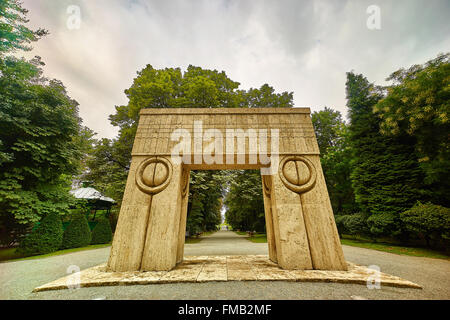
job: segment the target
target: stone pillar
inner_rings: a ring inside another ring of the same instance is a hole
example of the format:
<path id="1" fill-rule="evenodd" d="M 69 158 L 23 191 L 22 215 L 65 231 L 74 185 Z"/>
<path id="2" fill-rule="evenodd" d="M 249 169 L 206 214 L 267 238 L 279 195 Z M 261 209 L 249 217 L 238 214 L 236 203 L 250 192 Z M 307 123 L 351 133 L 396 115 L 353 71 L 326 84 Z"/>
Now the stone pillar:
<path id="1" fill-rule="evenodd" d="M 280 242 L 281 250 L 278 250 L 278 264 L 285 269 L 306 269 L 329 270 L 347 270 L 347 265 L 345 261 L 336 226 L 318 154 L 307 156 L 286 156 L 280 162 L 278 174 L 273 175 L 273 194 L 272 207 L 275 205 L 280 226 Z"/>
<path id="2" fill-rule="evenodd" d="M 338 233 L 332 208 L 328 193 L 326 184 L 321 165 L 319 155 L 304 156 L 316 170 L 316 179 L 315 186 L 309 191 L 300 194 L 304 217 L 314 269 L 319 270 L 347 270 L 347 264 L 345 260 L 340 240 Z"/>
<path id="3" fill-rule="evenodd" d="M 181 165 L 174 165 L 167 159 L 163 157 L 153 157 L 147 158 L 133 157 L 125 192 L 108 264 L 108 269 L 112 271 L 137 271 L 170 270 L 176 265 L 178 245 L 178 233 L 180 225 L 181 202 L 182 169 Z"/>
<path id="4" fill-rule="evenodd" d="M 287 188 L 282 181 L 279 174 L 276 173 L 266 178 L 271 180 L 271 203 L 275 238 L 277 253 L 277 263 L 281 268 L 290 270 L 297 269 L 304 270 L 313 269 L 311 257 L 303 214 L 302 206 L 298 195 Z"/>
<path id="5" fill-rule="evenodd" d="M 262 180 L 263 194 L 265 214 L 266 227 L 266 231 L 269 253 L 269 259 L 277 264 L 277 256 L 276 243 L 274 231 L 272 212 L 271 195 L 271 177 L 266 175 L 262 175 Z"/>

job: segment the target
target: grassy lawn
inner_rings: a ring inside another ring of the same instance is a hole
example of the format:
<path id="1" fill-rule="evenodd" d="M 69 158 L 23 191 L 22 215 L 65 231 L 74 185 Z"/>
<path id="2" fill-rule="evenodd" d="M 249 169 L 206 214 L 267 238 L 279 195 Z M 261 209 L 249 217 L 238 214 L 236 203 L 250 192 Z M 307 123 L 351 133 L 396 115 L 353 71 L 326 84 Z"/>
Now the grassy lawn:
<path id="1" fill-rule="evenodd" d="M 248 240 L 255 243 L 266 243 L 267 241 L 267 239 L 266 234 L 262 233 L 256 233 L 246 239 Z M 241 235 L 247 235 L 247 232 L 238 231 L 240 232 L 234 231 L 236 234 Z"/>
<path id="2" fill-rule="evenodd" d="M 423 257 L 436 258 L 450 260 L 450 256 L 449 256 L 442 252 L 430 249 L 425 248 L 409 247 L 380 242 L 374 243 L 366 240 L 347 238 L 349 237 L 344 236 L 344 239 L 341 239 L 341 243 L 344 245 L 359 247 L 364 248 L 386 252 L 403 255 Z M 256 243 L 263 243 L 267 242 L 266 234 L 261 234 L 256 233 L 252 237 L 248 237 L 247 240 Z M 236 232 L 237 234 L 242 235 L 247 235 L 247 232 Z"/>
<path id="3" fill-rule="evenodd" d="M 387 252 L 397 254 L 413 256 L 434 258 L 445 259 L 449 260 L 450 256 L 449 256 L 442 252 L 430 249 L 424 248 L 408 247 L 379 242 L 375 243 L 362 240 L 345 238 L 340 241 L 344 245 L 359 247 L 375 250 Z"/>
<path id="4" fill-rule="evenodd" d="M 185 239 L 185 243 L 190 244 L 194 243 L 198 243 L 198 242 L 202 241 L 202 237 L 211 235 L 212 234 L 216 232 L 217 231 L 210 231 L 206 232 L 202 232 L 198 237 L 188 237 Z"/>
<path id="5" fill-rule="evenodd" d="M 34 256 L 24 257 L 17 253 L 15 248 L 0 249 L 0 262 L 7 262 L 23 260 L 28 260 L 45 258 L 47 257 L 61 255 L 75 252 L 95 249 L 107 247 L 112 244 L 99 244 L 97 245 L 92 245 L 85 247 L 69 249 L 61 250 L 57 251 L 47 254 Z"/>

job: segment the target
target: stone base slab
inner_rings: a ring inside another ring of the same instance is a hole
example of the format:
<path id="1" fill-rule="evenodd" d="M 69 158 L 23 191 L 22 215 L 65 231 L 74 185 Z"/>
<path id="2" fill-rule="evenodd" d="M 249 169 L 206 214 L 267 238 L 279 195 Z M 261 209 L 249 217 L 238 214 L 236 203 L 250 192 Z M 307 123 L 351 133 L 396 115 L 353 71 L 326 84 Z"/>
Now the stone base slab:
<path id="1" fill-rule="evenodd" d="M 185 257 L 183 262 L 170 271 L 132 272 L 107 272 L 105 263 L 59 279 L 34 289 L 33 292 L 67 289 L 77 287 L 88 287 L 105 286 L 136 285 L 189 282 L 194 283 L 217 281 L 282 281 L 305 282 L 326 282 L 360 284 L 366 285 L 368 280 L 375 279 L 376 275 L 375 270 L 348 262 L 348 271 L 295 270 L 283 270 L 276 264 L 270 261 L 266 255 L 247 255 L 243 256 L 191 256 Z M 414 283 L 395 276 L 379 272 L 380 286 L 386 286 L 422 289 L 420 285 Z"/>

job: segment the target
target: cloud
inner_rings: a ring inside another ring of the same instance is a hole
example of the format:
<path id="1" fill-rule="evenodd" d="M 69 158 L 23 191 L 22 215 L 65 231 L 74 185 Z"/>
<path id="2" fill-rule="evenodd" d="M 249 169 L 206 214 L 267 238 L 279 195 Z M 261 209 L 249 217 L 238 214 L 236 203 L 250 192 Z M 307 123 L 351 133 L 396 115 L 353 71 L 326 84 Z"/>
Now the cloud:
<path id="1" fill-rule="evenodd" d="M 45 72 L 47 76 L 62 80 L 68 89 L 70 95 L 80 103 L 80 114 L 87 126 L 98 132 L 100 137 L 114 137 L 118 131 L 108 122 L 108 115 L 114 113 L 114 106 L 128 103 L 123 91 L 130 86 L 137 71 L 150 64 L 157 68 L 170 67 L 186 68 L 189 64 L 226 71 L 230 78 L 241 83 L 242 88 L 258 87 L 267 82 L 278 91 L 293 91 L 296 106 L 310 106 L 315 111 L 329 105 L 345 114 L 345 72 L 352 70 L 365 75 L 371 81 L 383 84 L 386 77 L 396 69 L 427 61 L 441 52 L 450 52 L 450 3 L 446 0 L 423 1 L 417 0 L 390 1 L 386 0 L 317 0 L 313 1 L 227 0 L 218 1 L 196 0 L 145 1 L 140 0 L 24 0 L 24 6 L 29 9 L 30 26 L 48 28 L 51 34 L 35 44 L 35 48 L 29 55 L 41 55 L 46 63 Z M 366 26 L 368 5 L 379 5 L 381 12 L 381 30 L 369 30 Z M 66 24 L 69 17 L 67 10 L 69 5 L 78 5 L 81 10 L 81 26 L 79 30 L 69 30 Z"/>

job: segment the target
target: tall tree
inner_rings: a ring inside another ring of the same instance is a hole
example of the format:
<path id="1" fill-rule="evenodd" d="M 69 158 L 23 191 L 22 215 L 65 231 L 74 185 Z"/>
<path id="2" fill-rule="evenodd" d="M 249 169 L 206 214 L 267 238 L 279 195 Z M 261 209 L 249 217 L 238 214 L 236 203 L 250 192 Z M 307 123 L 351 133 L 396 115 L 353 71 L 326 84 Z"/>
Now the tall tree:
<path id="1" fill-rule="evenodd" d="M 348 131 L 348 127 L 343 120 L 340 112 L 327 107 L 325 109 L 317 112 L 313 112 L 312 119 L 321 155 L 321 161 L 332 206 L 335 214 L 344 214 L 351 213 L 357 210 L 352 186 L 350 178 L 351 170 L 351 160 L 352 156 L 351 151 Z"/>
<path id="2" fill-rule="evenodd" d="M 43 77 L 42 67 L 44 64 L 38 56 L 30 61 L 5 55 L 16 50 L 31 50 L 29 44 L 47 33 L 43 29 L 33 31 L 25 27 L 27 10 L 22 7 L 20 1 L 10 0 L 0 0 L 0 173 L 0 243 L 9 245 L 17 241 L 31 225 L 50 213 L 62 214 L 67 211 L 72 199 L 69 193 L 72 176 L 78 173 L 82 165 L 80 161 L 82 157 L 83 144 L 82 131 L 87 129 L 81 126 L 81 120 L 78 115 L 78 103 L 69 97 L 63 84 L 57 80 L 50 80 Z"/>
<path id="3" fill-rule="evenodd" d="M 398 214 L 413 206 L 416 201 L 425 198 L 422 182 L 423 178 L 422 172 L 418 166 L 414 150 L 413 138 L 406 136 L 388 138 L 380 134 L 380 119 L 373 114 L 373 106 L 383 98 L 382 89 L 368 82 L 365 77 L 349 72 L 347 76 L 346 91 L 350 122 L 349 128 L 353 161 L 351 178 L 355 194 L 356 201 L 363 212 L 370 215 L 367 221 L 372 233 L 380 235 L 398 235 L 402 233 L 402 227 Z"/>
<path id="4" fill-rule="evenodd" d="M 407 69 L 401 69 L 391 74 L 387 80 L 392 80 L 393 84 L 386 88 L 386 96 L 375 105 L 374 110 L 381 120 L 380 127 L 381 133 L 388 137 L 398 137 L 406 134 L 414 144 L 419 163 L 425 174 L 425 182 L 432 192 L 433 196 L 433 202 L 446 206 L 450 206 L 450 199 L 448 195 L 450 191 L 450 139 L 450 62 L 449 64 L 450 54 L 442 54 L 422 65 L 415 65 Z"/>

